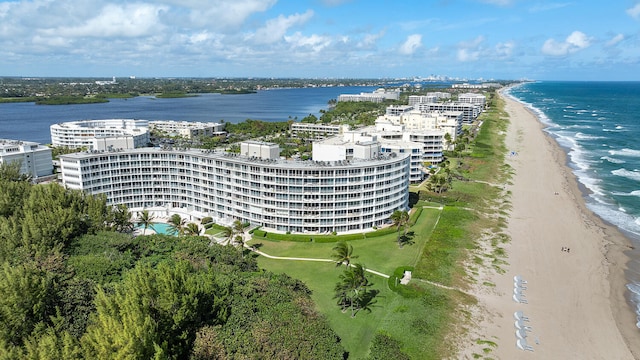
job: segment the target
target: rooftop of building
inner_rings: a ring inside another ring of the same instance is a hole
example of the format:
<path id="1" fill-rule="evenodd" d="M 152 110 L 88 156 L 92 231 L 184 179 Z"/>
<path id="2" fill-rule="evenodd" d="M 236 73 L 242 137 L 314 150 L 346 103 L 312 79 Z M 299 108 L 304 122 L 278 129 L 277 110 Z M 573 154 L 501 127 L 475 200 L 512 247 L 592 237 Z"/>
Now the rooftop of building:
<path id="1" fill-rule="evenodd" d="M 361 166 L 369 164 L 374 165 L 384 163 L 397 161 L 397 154 L 381 155 L 374 159 L 356 159 L 340 161 L 316 161 L 310 160 L 274 159 L 263 159 L 256 157 L 249 157 L 234 153 L 218 150 L 190 149 L 183 149 L 167 147 L 148 147 L 135 149 L 104 151 L 93 150 L 63 155 L 59 157 L 63 159 L 81 160 L 83 159 L 101 155 L 134 154 L 144 154 L 148 153 L 157 154 L 177 154 L 181 155 L 203 157 L 211 159 L 236 160 L 248 163 L 263 164 L 270 164 L 274 167 L 285 168 L 292 168 L 327 167 L 347 168 L 351 166 Z"/>

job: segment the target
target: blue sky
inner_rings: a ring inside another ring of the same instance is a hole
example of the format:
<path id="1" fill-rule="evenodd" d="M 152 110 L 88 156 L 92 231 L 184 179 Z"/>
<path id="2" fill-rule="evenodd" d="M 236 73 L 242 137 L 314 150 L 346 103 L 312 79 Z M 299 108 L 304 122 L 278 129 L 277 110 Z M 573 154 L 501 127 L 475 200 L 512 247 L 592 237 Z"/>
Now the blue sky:
<path id="1" fill-rule="evenodd" d="M 155 0 L 124 1 L 120 0 L 0 0 L 0 76 L 63 76 L 118 77 L 134 75 L 140 77 L 290 77 L 335 78 L 425 77 L 435 75 L 475 79 L 602 80 L 640 80 L 640 0 L 575 0 L 569 1 L 499 0 Z"/>

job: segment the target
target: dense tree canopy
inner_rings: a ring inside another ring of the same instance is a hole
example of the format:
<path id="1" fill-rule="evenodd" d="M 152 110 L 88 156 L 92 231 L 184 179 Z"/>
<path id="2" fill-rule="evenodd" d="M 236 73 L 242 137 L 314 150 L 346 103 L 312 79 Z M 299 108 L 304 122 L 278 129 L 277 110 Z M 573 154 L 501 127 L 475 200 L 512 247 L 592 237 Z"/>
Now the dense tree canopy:
<path id="1" fill-rule="evenodd" d="M 126 208 L 107 206 L 105 199 L 67 190 L 57 184 L 34 185 L 19 177 L 0 177 L 0 329 L 0 359 L 122 359 L 204 359 L 208 358 L 235 359 L 255 358 L 266 359 L 343 359 L 345 350 L 325 318 L 316 312 L 307 287 L 303 284 L 286 276 L 259 271 L 254 257 L 244 255 L 241 248 L 212 244 L 207 237 L 183 235 L 179 237 L 156 235 L 134 237 L 130 232 L 130 216 Z"/>

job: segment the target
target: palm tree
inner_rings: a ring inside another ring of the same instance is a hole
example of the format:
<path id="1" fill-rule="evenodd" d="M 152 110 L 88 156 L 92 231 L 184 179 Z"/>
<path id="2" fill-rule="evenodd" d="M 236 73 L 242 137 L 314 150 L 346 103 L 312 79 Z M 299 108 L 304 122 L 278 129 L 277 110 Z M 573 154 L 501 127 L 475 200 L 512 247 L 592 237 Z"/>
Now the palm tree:
<path id="1" fill-rule="evenodd" d="M 221 233 L 224 237 L 226 245 L 227 244 L 231 241 L 231 237 L 232 238 L 234 233 L 232 228 L 230 227 L 224 227 L 221 229 Z"/>
<path id="2" fill-rule="evenodd" d="M 152 223 L 155 218 L 155 216 L 149 213 L 148 210 L 143 210 L 139 215 L 137 224 L 143 226 L 143 235 L 147 234 L 146 233 L 147 228 L 151 227 L 153 229 Z"/>
<path id="3" fill-rule="evenodd" d="M 235 236 L 235 245 L 239 251 L 240 251 L 243 258 L 244 258 L 244 247 L 245 245 L 244 238 L 243 234 L 239 234 Z"/>
<path id="4" fill-rule="evenodd" d="M 172 229 L 172 233 L 179 236 L 183 235 L 186 224 L 186 219 L 184 219 L 178 214 L 174 214 L 169 218 L 168 222 Z"/>
<path id="5" fill-rule="evenodd" d="M 403 246 L 402 245 L 399 229 L 400 231 L 400 227 L 404 227 L 404 231 L 406 236 L 406 226 L 408 223 L 409 219 L 409 215 L 407 211 L 399 210 L 395 210 L 390 217 L 390 219 L 397 228 L 398 235 L 397 240 L 399 246 Z"/>
<path id="6" fill-rule="evenodd" d="M 240 234 L 244 232 L 245 225 L 239 220 L 235 220 L 232 226 L 232 230 L 237 234 Z"/>
<path id="7" fill-rule="evenodd" d="M 355 315 L 359 309 L 361 300 L 366 293 L 368 287 L 372 285 L 368 280 L 366 276 L 366 268 L 360 264 L 354 264 L 354 265 L 346 269 L 340 277 L 341 282 L 337 284 L 335 289 L 336 293 L 335 297 L 339 299 L 338 304 L 342 306 L 344 312 L 347 308 L 351 308 L 351 317 L 355 317 Z"/>
<path id="8" fill-rule="evenodd" d="M 184 230 L 184 234 L 190 236 L 196 236 L 200 235 L 200 230 L 199 226 L 195 223 L 189 223 L 185 226 Z"/>
<path id="9" fill-rule="evenodd" d="M 346 266 L 348 268 L 352 259 L 359 257 L 353 255 L 353 249 L 352 245 L 350 245 L 343 241 L 339 241 L 333 249 L 334 253 L 332 256 L 336 261 L 336 267 L 344 263 Z"/>

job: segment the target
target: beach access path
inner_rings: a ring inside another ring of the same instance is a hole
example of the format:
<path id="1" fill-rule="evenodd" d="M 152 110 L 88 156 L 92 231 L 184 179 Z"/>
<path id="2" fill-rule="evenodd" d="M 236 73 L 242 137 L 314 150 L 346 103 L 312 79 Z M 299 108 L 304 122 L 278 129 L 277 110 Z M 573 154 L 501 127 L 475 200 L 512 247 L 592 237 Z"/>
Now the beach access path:
<path id="1" fill-rule="evenodd" d="M 473 291 L 478 299 L 478 305 L 473 311 L 473 324 L 460 357 L 472 359 L 474 354 L 482 354 L 483 345 L 478 345 L 477 340 L 485 340 L 498 344 L 489 356 L 500 359 L 634 359 L 632 346 L 638 335 L 634 315 L 624 300 L 624 280 L 621 268 L 626 261 L 622 251 L 629 243 L 616 229 L 608 227 L 587 209 L 574 176 L 566 165 L 566 155 L 546 133 L 537 118 L 520 103 L 501 95 L 505 100 L 510 123 L 506 137 L 506 163 L 513 167 L 514 175 L 509 184 L 505 184 L 505 191 L 510 191 L 512 207 L 506 231 L 512 240 L 505 247 L 508 263 L 503 274 L 487 269 L 479 274 Z M 524 324 L 530 327 L 526 341 L 533 351 L 521 350 L 516 345 L 517 338 L 514 315 L 515 311 L 522 311 L 530 320 Z M 527 303 L 514 302 L 514 278 L 517 274 L 527 281 L 522 292 Z M 491 282 L 495 287 L 485 286 Z"/>

